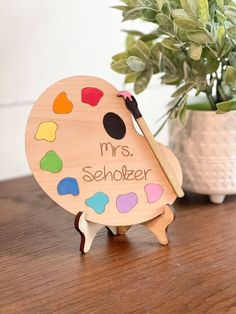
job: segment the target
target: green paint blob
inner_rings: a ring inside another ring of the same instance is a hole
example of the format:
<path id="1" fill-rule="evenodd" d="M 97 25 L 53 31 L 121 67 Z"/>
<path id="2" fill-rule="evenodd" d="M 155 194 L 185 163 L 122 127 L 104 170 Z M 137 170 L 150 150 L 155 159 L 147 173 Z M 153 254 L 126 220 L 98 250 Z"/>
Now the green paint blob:
<path id="1" fill-rule="evenodd" d="M 62 160 L 61 159 L 57 154 L 55 151 L 50 151 L 45 154 L 45 156 L 41 159 L 40 164 L 40 168 L 43 170 L 54 173 L 60 172 L 62 168 L 63 164 Z"/>

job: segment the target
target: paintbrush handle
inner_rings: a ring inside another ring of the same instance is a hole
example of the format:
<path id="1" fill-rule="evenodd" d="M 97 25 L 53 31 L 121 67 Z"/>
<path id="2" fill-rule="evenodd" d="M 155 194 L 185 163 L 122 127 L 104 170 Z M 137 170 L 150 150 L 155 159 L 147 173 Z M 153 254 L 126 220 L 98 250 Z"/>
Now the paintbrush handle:
<path id="1" fill-rule="evenodd" d="M 168 161 L 163 153 L 161 148 L 156 141 L 149 129 L 145 121 L 142 116 L 138 118 L 137 117 L 136 121 L 138 124 L 151 149 L 154 154 L 159 162 L 162 168 L 173 188 L 178 197 L 183 197 L 184 193 L 177 179 L 173 170 Z"/>
<path id="2" fill-rule="evenodd" d="M 139 110 L 137 102 L 135 98 L 129 92 L 125 91 L 122 91 L 117 94 L 118 97 L 122 97 L 125 101 L 126 106 L 138 124 L 145 138 L 157 160 L 158 160 L 165 174 L 173 188 L 177 196 L 181 197 L 185 195 L 177 179 L 173 170 L 166 157 L 163 153 L 161 148 L 155 140 L 146 123 L 142 116 L 141 112 Z"/>

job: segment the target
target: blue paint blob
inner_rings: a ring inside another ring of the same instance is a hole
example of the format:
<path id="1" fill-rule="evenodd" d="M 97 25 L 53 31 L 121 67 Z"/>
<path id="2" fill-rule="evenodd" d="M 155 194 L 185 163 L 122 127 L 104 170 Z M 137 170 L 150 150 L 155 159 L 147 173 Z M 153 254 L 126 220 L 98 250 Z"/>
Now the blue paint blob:
<path id="1" fill-rule="evenodd" d="M 98 192 L 96 193 L 85 201 L 86 205 L 91 208 L 98 214 L 102 214 L 105 210 L 105 208 L 109 201 L 109 197 L 104 193 L 102 192 Z"/>
<path id="2" fill-rule="evenodd" d="M 80 195 L 79 194 L 80 192 L 77 180 L 75 178 L 69 177 L 65 177 L 67 178 L 63 178 L 58 184 L 57 189 L 59 195 L 63 195 L 72 194 L 74 196 Z"/>

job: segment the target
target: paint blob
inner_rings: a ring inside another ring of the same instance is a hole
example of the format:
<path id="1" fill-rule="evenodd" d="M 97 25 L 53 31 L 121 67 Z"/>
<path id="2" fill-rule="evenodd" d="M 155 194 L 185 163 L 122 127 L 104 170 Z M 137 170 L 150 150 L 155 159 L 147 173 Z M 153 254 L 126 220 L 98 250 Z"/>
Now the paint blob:
<path id="1" fill-rule="evenodd" d="M 72 103 L 68 98 L 66 92 L 61 92 L 55 99 L 53 103 L 53 111 L 57 114 L 67 114 L 71 112 L 73 108 L 73 104 Z"/>
<path id="2" fill-rule="evenodd" d="M 124 194 L 119 195 L 116 200 L 116 204 L 117 210 L 121 213 L 126 213 L 133 209 L 137 203 L 138 202 L 138 198 L 136 194 L 137 193 L 131 192 L 130 193 Z"/>
<path id="3" fill-rule="evenodd" d="M 69 177 L 65 177 L 67 178 L 63 178 L 58 184 L 57 189 L 59 195 L 65 195 L 70 194 L 74 196 L 80 195 L 79 194 L 80 192 L 77 180 L 75 178 Z"/>
<path id="4" fill-rule="evenodd" d="M 91 208 L 98 214 L 102 214 L 105 210 L 105 208 L 109 201 L 109 197 L 104 193 L 102 192 L 98 192 L 96 193 L 85 201 L 86 205 Z"/>
<path id="5" fill-rule="evenodd" d="M 154 203 L 160 199 L 164 191 L 161 185 L 152 183 L 150 184 L 145 185 L 144 189 L 146 194 L 148 203 Z"/>
<path id="6" fill-rule="evenodd" d="M 43 157 L 40 162 L 40 168 L 43 170 L 54 173 L 60 172 L 62 168 L 63 164 L 61 159 L 57 154 L 55 151 L 48 151 Z"/>
<path id="7" fill-rule="evenodd" d="M 81 94 L 81 98 L 82 102 L 86 103 L 92 106 L 97 106 L 100 100 L 103 96 L 103 92 L 100 89 L 92 87 L 86 87 L 82 89 Z"/>
<path id="8" fill-rule="evenodd" d="M 37 131 L 35 135 L 36 140 L 45 140 L 51 142 L 53 142 L 56 138 L 56 134 L 58 127 L 56 123 L 52 121 L 47 121 L 49 122 L 43 122 L 39 124 Z"/>
<path id="9" fill-rule="evenodd" d="M 126 127 L 124 122 L 119 115 L 116 114 L 112 112 L 109 112 L 105 114 L 103 120 L 103 125 L 108 135 L 113 138 L 118 140 L 123 139 L 126 133 Z"/>
<path id="10" fill-rule="evenodd" d="M 117 96 L 119 97 L 123 97 L 124 99 L 128 98 L 131 102 L 132 101 L 132 97 L 133 97 L 131 93 L 127 91 L 121 91 L 119 92 L 118 92 Z"/>

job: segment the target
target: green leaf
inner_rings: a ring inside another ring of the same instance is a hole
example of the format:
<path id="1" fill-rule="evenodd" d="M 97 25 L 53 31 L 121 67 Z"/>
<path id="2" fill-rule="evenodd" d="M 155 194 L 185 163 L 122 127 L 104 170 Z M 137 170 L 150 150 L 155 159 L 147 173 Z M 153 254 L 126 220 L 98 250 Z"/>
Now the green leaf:
<path id="1" fill-rule="evenodd" d="M 126 11 L 130 8 L 127 6 L 117 5 L 115 6 L 111 6 L 111 8 L 123 11 Z"/>
<path id="2" fill-rule="evenodd" d="M 173 36 L 174 34 L 174 29 L 172 20 L 167 16 L 163 14 L 157 14 L 156 17 L 157 24 L 159 25 L 159 31 L 170 36 Z"/>
<path id="3" fill-rule="evenodd" d="M 235 69 L 236 67 L 236 52 L 230 52 L 228 57 L 230 65 L 234 67 Z"/>
<path id="4" fill-rule="evenodd" d="M 198 30 L 199 28 L 199 27 L 198 23 L 193 20 L 189 18 L 177 18 L 179 19 L 175 19 L 174 21 L 176 25 L 186 30 Z"/>
<path id="5" fill-rule="evenodd" d="M 154 0 L 138 0 L 137 4 L 143 7 L 157 8 L 156 7 L 156 1 Z"/>
<path id="6" fill-rule="evenodd" d="M 165 74 L 165 75 L 161 77 L 161 81 L 163 84 L 172 85 L 176 85 L 180 80 L 180 79 L 177 75 L 173 74 Z"/>
<path id="7" fill-rule="evenodd" d="M 134 7 L 132 6 L 136 6 L 135 5 L 137 1 L 138 0 L 119 0 L 129 6 Z"/>
<path id="8" fill-rule="evenodd" d="M 116 61 L 111 64 L 111 68 L 115 71 L 122 74 L 126 74 L 131 71 L 130 70 L 130 69 L 128 65 L 126 60 L 119 60 L 121 61 Z"/>
<path id="9" fill-rule="evenodd" d="M 194 86 L 195 84 L 191 82 L 192 83 L 187 83 L 176 90 L 171 96 L 172 97 L 178 97 L 188 93 L 193 87 L 194 89 Z"/>
<path id="10" fill-rule="evenodd" d="M 217 42 L 220 48 L 222 48 L 224 44 L 224 41 L 225 29 L 223 25 L 221 26 L 217 29 Z"/>
<path id="11" fill-rule="evenodd" d="M 164 66 L 164 70 L 165 72 L 176 73 L 177 71 L 175 64 L 167 55 L 163 54 L 162 57 L 163 64 Z"/>
<path id="12" fill-rule="evenodd" d="M 216 113 L 224 113 L 228 112 L 232 110 L 236 110 L 236 100 L 231 100 L 222 102 L 216 104 L 217 109 Z"/>
<path id="13" fill-rule="evenodd" d="M 197 1 L 195 0 L 180 0 L 182 8 L 183 8 L 185 12 L 194 17 L 197 17 L 198 9 L 197 5 Z"/>
<path id="14" fill-rule="evenodd" d="M 124 12 L 123 15 L 123 20 L 121 21 L 134 20 L 141 17 L 141 9 L 138 7 L 134 7 L 136 8 L 133 8 L 130 10 Z"/>
<path id="15" fill-rule="evenodd" d="M 127 84 L 135 82 L 135 81 L 137 77 L 137 72 L 131 72 L 127 74 L 126 75 L 124 83 Z"/>
<path id="16" fill-rule="evenodd" d="M 145 60 L 149 60 L 150 54 L 150 48 L 143 42 L 139 40 L 139 41 L 136 42 L 135 46 L 132 47 L 128 49 L 128 52 L 129 56 L 135 56 L 141 59 Z"/>
<path id="17" fill-rule="evenodd" d="M 199 60 L 201 56 L 202 52 L 202 46 L 199 44 L 195 43 L 191 43 L 190 48 L 189 46 L 188 54 L 191 59 L 195 60 Z"/>
<path id="18" fill-rule="evenodd" d="M 137 8 L 138 6 L 142 9 L 146 9 L 157 13 L 159 11 L 160 11 L 158 6 L 158 2 L 157 4 L 156 0 L 138 0 L 136 4 Z"/>
<path id="19" fill-rule="evenodd" d="M 159 68 L 160 68 L 161 54 L 160 47 L 160 43 L 156 43 L 151 49 L 151 57 L 154 62 L 157 66 Z"/>
<path id="20" fill-rule="evenodd" d="M 204 44 L 213 43 L 212 37 L 208 31 L 203 31 L 203 30 L 201 31 L 196 31 L 188 32 L 187 35 L 188 39 L 194 42 Z"/>
<path id="21" fill-rule="evenodd" d="M 185 124 L 186 115 L 187 109 L 187 100 L 188 96 L 186 95 L 180 100 L 179 104 L 179 108 L 178 113 L 179 120 L 182 126 Z"/>
<path id="22" fill-rule="evenodd" d="M 146 62 L 143 60 L 135 56 L 131 56 L 127 59 L 127 63 L 129 67 L 130 67 L 132 71 L 137 72 L 143 71 L 146 67 Z"/>
<path id="23" fill-rule="evenodd" d="M 225 5 L 224 8 L 224 15 L 233 22 L 235 21 L 236 17 L 236 7 L 234 6 L 229 5 Z"/>
<path id="24" fill-rule="evenodd" d="M 189 81 L 193 79 L 193 74 L 190 66 L 188 62 L 186 61 L 184 61 L 183 64 L 183 69 L 184 79 L 185 81 Z"/>
<path id="25" fill-rule="evenodd" d="M 224 4 L 224 0 L 216 0 L 216 2 L 219 8 L 222 9 L 223 9 Z"/>
<path id="26" fill-rule="evenodd" d="M 136 36 L 140 36 L 144 35 L 142 32 L 134 30 L 125 30 L 123 29 L 122 31 L 131 35 Z"/>
<path id="27" fill-rule="evenodd" d="M 168 111 L 168 114 L 166 118 L 164 120 L 160 126 L 155 132 L 153 135 L 155 137 L 159 134 L 166 124 L 169 119 L 170 119 L 171 115 L 172 110 L 171 112 L 170 110 L 170 114 Z"/>
<path id="28" fill-rule="evenodd" d="M 126 38 L 125 43 L 126 48 L 132 47 L 136 42 L 135 36 L 134 36 L 130 34 L 128 34 Z"/>
<path id="29" fill-rule="evenodd" d="M 207 23 L 209 18 L 209 13 L 208 0 L 197 0 L 198 12 L 198 16 L 202 22 Z"/>
<path id="30" fill-rule="evenodd" d="M 147 44 L 146 45 L 143 41 L 139 40 L 138 40 L 136 44 L 136 47 L 140 52 L 143 56 L 144 58 L 149 59 L 150 55 L 150 49 Z"/>
<path id="31" fill-rule="evenodd" d="M 134 92 L 137 94 L 141 93 L 147 86 L 150 81 L 150 80 L 152 76 L 153 72 L 152 68 L 150 68 L 148 69 L 143 71 L 138 75 L 136 80 L 134 84 Z"/>
<path id="32" fill-rule="evenodd" d="M 142 16 L 148 21 L 152 21 L 155 20 L 155 19 L 157 12 L 152 10 L 147 9 L 143 9 L 141 12 Z"/>
<path id="33" fill-rule="evenodd" d="M 119 53 L 115 55 L 112 57 L 113 61 L 115 61 L 126 60 L 128 57 L 128 53 L 126 52 L 121 52 L 123 53 Z"/>
<path id="34" fill-rule="evenodd" d="M 174 18 L 175 19 L 182 18 L 187 19 L 192 17 L 182 9 L 174 9 L 173 11 L 172 9 L 172 14 Z"/>
<path id="35" fill-rule="evenodd" d="M 218 57 L 217 57 L 212 49 L 209 48 L 211 47 L 205 47 L 203 50 L 201 61 L 203 66 L 204 72 L 205 74 L 209 74 L 214 72 L 217 71 L 217 70 L 219 66 L 219 62 Z"/>
<path id="36" fill-rule="evenodd" d="M 219 60 L 217 59 L 211 59 L 213 60 L 208 60 L 206 63 L 205 68 L 204 66 L 205 72 L 206 74 L 210 74 L 216 72 L 218 70 L 219 66 Z"/>
<path id="37" fill-rule="evenodd" d="M 187 32 L 181 28 L 178 28 L 177 32 L 178 34 L 178 36 L 182 42 L 188 42 L 189 41 L 187 37 Z"/>
<path id="38" fill-rule="evenodd" d="M 157 11 L 161 11 L 164 3 L 166 1 L 162 0 L 155 0 L 157 9 L 159 10 Z"/>
<path id="39" fill-rule="evenodd" d="M 212 23 L 211 28 L 211 32 L 210 30 L 211 37 L 214 42 L 216 42 L 217 38 L 217 31 L 216 24 L 214 23 Z"/>
<path id="40" fill-rule="evenodd" d="M 227 33 L 229 34 L 232 39 L 236 39 L 236 25 L 234 26 L 233 26 L 227 29 Z"/>
<path id="41" fill-rule="evenodd" d="M 216 9 L 215 14 L 218 20 L 222 25 L 227 19 L 218 9 L 217 11 Z"/>
<path id="42" fill-rule="evenodd" d="M 171 19 L 167 16 L 163 14 L 157 14 L 156 17 L 155 17 L 158 24 L 164 26 L 169 27 L 173 25 L 173 23 Z"/>
<path id="43" fill-rule="evenodd" d="M 159 54 L 161 51 L 161 45 L 158 41 L 158 43 L 154 44 L 152 48 L 151 49 L 151 55 L 154 59 L 156 58 L 156 54 L 158 54 L 158 58 L 157 58 L 159 61 Z"/>
<path id="44" fill-rule="evenodd" d="M 140 40 L 144 42 L 152 41 L 153 40 L 159 37 L 159 34 L 157 32 L 153 32 L 149 34 L 145 34 L 140 37 Z"/>
<path id="45" fill-rule="evenodd" d="M 215 52 L 215 48 L 214 50 L 209 44 L 207 47 L 207 49 L 211 52 L 212 58 L 215 57 L 213 58 L 218 58 L 218 54 L 216 50 Z"/>
<path id="46" fill-rule="evenodd" d="M 227 68 L 225 74 L 225 80 L 228 85 L 233 89 L 236 89 L 236 68 L 235 68 L 231 66 L 227 66 Z"/>
<path id="47" fill-rule="evenodd" d="M 225 57 L 230 50 L 231 50 L 233 46 L 231 42 L 228 38 L 225 38 L 223 43 L 224 45 L 220 53 L 220 57 Z"/>
<path id="48" fill-rule="evenodd" d="M 179 49 L 178 46 L 178 42 L 170 38 L 166 38 L 162 40 L 161 43 L 162 46 L 168 49 L 175 51 Z"/>

